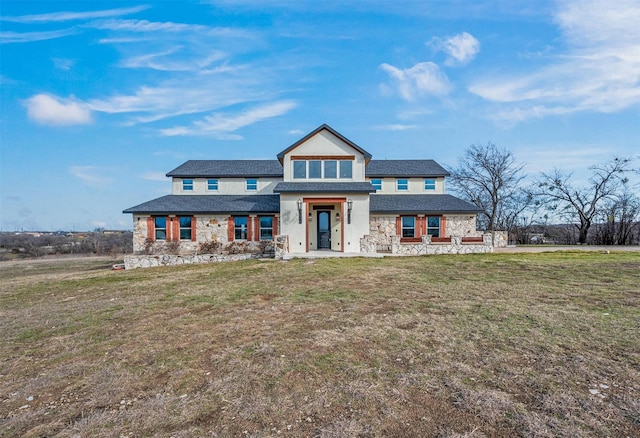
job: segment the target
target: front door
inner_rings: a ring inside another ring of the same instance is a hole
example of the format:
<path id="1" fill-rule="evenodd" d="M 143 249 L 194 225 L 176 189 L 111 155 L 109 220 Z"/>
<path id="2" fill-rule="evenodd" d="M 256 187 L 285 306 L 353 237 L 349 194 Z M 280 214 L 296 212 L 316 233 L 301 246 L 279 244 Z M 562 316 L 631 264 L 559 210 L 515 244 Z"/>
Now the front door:
<path id="1" fill-rule="evenodd" d="M 317 221 L 318 225 L 317 230 L 317 235 L 318 249 L 331 249 L 331 238 L 330 215 L 330 211 L 319 211 L 317 215 Z"/>

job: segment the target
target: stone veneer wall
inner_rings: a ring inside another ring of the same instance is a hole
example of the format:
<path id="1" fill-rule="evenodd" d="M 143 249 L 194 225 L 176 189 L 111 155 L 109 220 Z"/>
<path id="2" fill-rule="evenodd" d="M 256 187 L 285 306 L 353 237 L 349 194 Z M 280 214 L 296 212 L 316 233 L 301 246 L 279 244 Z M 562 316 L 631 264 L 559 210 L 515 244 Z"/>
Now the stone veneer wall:
<path id="1" fill-rule="evenodd" d="M 219 262 L 226 262 L 253 259 L 274 258 L 273 253 L 269 254 L 244 253 L 242 254 L 230 254 L 226 255 L 216 254 L 172 255 L 165 254 L 161 255 L 131 255 L 125 256 L 124 263 L 126 269 L 145 268 L 163 266 L 173 266 L 187 264 L 193 264 Z"/>
<path id="2" fill-rule="evenodd" d="M 227 216 L 203 215 L 201 216 L 196 216 L 196 241 L 180 241 L 180 253 L 193 253 L 197 251 L 201 243 L 217 241 L 224 245 L 228 244 L 228 236 L 227 229 L 228 227 Z M 133 233 L 133 250 L 134 254 L 142 254 L 146 252 L 147 238 L 147 216 L 137 216 L 134 218 Z M 161 241 L 153 242 L 152 249 L 156 252 L 161 252 L 171 242 Z"/>
<path id="3" fill-rule="evenodd" d="M 462 243 L 462 238 L 459 236 L 451 236 L 451 242 L 431 242 L 431 236 L 422 236 L 422 241 L 415 243 L 401 243 L 400 236 L 392 236 L 392 254 L 397 255 L 414 256 L 421 255 L 454 254 L 489 253 L 494 251 L 491 245 L 491 238 L 490 234 L 484 234 L 482 242 L 466 243 Z M 361 245 L 363 252 L 372 247 L 366 247 L 366 238 L 361 240 Z"/>
<path id="4" fill-rule="evenodd" d="M 370 247 L 368 251 L 361 251 L 366 253 L 377 252 L 391 252 L 391 237 L 396 235 L 396 216 L 371 216 L 369 224 L 369 233 L 367 237 L 369 239 L 367 245 L 373 245 L 375 250 L 376 251 L 370 251 Z"/>
<path id="5" fill-rule="evenodd" d="M 481 237 L 484 232 L 476 230 L 476 216 L 472 215 L 446 215 L 446 222 L 445 237 L 453 236 L 470 237 Z"/>

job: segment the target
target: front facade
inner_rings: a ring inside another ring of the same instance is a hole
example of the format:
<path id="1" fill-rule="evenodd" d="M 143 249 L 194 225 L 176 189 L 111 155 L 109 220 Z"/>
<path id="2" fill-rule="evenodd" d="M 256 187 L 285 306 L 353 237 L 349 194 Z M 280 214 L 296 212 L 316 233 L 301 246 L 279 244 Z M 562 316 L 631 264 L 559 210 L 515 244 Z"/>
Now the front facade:
<path id="1" fill-rule="evenodd" d="M 358 253 L 438 253 L 443 251 L 427 251 L 424 246 L 435 248 L 455 244 L 467 244 L 467 250 L 446 252 L 476 252 L 471 245 L 488 247 L 476 227 L 477 207 L 445 193 L 445 179 L 449 173 L 433 160 L 373 160 L 370 154 L 328 126 L 322 125 L 277 155 L 277 160 L 190 160 L 168 173 L 172 180 L 172 194 L 127 209 L 123 212 L 133 214 L 134 252 L 138 254 L 168 251 L 185 254 L 221 250 L 229 252 L 256 251 L 270 246 L 277 249 L 276 253 L 293 255 L 319 251 Z"/>

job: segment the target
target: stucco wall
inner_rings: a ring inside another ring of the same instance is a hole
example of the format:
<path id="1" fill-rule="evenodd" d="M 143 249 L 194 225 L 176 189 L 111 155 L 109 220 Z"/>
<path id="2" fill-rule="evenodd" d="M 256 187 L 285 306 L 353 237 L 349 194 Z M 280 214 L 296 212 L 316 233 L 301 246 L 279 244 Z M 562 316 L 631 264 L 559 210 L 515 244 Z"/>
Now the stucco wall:
<path id="1" fill-rule="evenodd" d="M 172 182 L 172 194 L 177 195 L 240 195 L 263 194 L 272 194 L 274 188 L 277 183 L 282 181 L 282 178 L 269 177 L 263 177 L 259 178 L 249 178 L 256 179 L 258 184 L 256 191 L 246 191 L 246 178 L 174 178 Z M 193 191 L 182 191 L 182 179 L 190 179 L 194 181 Z M 207 183 L 208 179 L 218 179 L 218 191 L 213 191 L 207 190 Z"/>
<path id="2" fill-rule="evenodd" d="M 405 194 L 445 194 L 445 177 L 430 178 L 435 180 L 436 185 L 435 190 L 424 190 L 424 182 L 425 178 L 398 178 L 394 177 L 376 178 L 367 177 L 367 181 L 371 181 L 373 179 L 382 179 L 382 189 L 376 191 L 376 194 L 400 195 Z M 408 190 L 398 191 L 397 188 L 397 179 L 408 179 Z"/>

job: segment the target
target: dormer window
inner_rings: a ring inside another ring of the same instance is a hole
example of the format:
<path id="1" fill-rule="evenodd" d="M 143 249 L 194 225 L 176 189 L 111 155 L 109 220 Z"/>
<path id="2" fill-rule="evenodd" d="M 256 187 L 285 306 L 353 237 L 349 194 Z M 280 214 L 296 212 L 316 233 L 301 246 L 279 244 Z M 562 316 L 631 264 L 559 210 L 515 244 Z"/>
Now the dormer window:
<path id="1" fill-rule="evenodd" d="M 257 191 L 257 187 L 258 183 L 257 184 L 257 179 L 246 179 L 246 190 L 249 191 Z"/>
<path id="2" fill-rule="evenodd" d="M 186 179 L 182 180 L 182 190 L 185 191 L 193 191 L 194 189 L 194 183 L 193 179 Z"/>
<path id="3" fill-rule="evenodd" d="M 342 161 L 340 161 L 340 178 L 343 179 L 351 179 L 352 177 L 352 161 L 346 160 Z"/>

